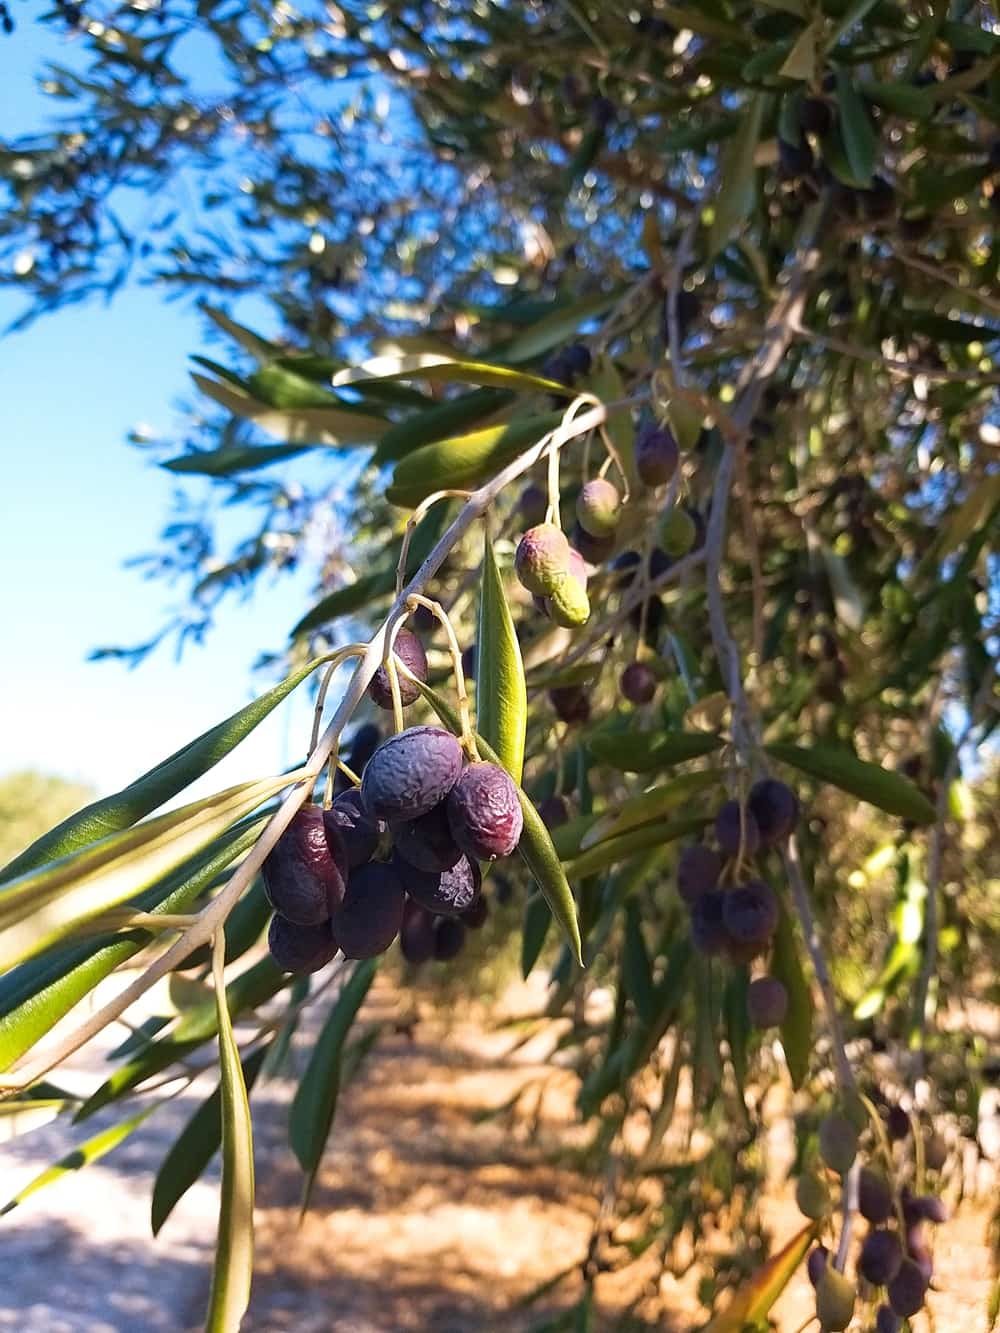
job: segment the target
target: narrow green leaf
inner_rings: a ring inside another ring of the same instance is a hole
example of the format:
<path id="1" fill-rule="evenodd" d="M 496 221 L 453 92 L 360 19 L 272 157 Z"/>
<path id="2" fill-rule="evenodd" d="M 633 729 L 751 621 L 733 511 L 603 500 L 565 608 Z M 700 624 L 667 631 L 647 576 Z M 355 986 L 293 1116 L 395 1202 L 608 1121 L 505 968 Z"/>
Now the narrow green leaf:
<path id="1" fill-rule="evenodd" d="M 111 1151 L 144 1122 L 161 1103 L 156 1103 L 124 1121 L 96 1135 L 73 1150 L 33 1179 L 6 1203 L 0 1211 L 0 1217 L 7 1214 L 39 1190 L 84 1167 L 101 1158 Z"/>
<path id="2" fill-rule="evenodd" d="M 876 5 L 880 3 L 880 0 L 853 0 L 847 6 L 836 25 L 829 34 L 826 44 L 827 50 L 832 50 L 851 29 L 861 22 Z"/>
<path id="3" fill-rule="evenodd" d="M 586 746 L 596 761 L 626 772 L 643 773 L 674 765 L 715 752 L 723 746 L 723 739 L 710 733 L 686 732 L 652 732 L 636 730 L 596 733 L 586 737 Z"/>
<path id="4" fill-rule="evenodd" d="M 341 407 L 346 411 L 365 411 L 352 405 L 341 403 L 332 392 L 319 388 L 315 382 L 280 364 L 272 363 L 263 366 L 247 379 L 247 391 L 268 406 L 281 409 L 316 408 L 324 409 Z"/>
<path id="5" fill-rule="evenodd" d="M 54 971 L 40 966 L 50 960 L 36 960 L 8 975 L 19 987 L 10 993 L 19 1001 L 8 1006 L 0 1020 L 0 1071 L 6 1071 L 101 981 L 154 940 L 152 931 L 134 930 L 113 937 L 103 936 L 76 947 L 69 956 L 64 951 L 53 955 Z M 138 900 L 137 908 L 157 914 L 174 914 L 186 911 L 226 867 L 256 842 L 261 821 L 235 836 L 228 834 L 194 872 L 188 867 L 165 880 L 154 892 L 160 901 Z M 38 981 L 28 970 L 37 968 Z M 242 899 L 233 915 L 241 909 Z"/>
<path id="6" fill-rule="evenodd" d="M 771 974 L 785 986 L 789 999 L 787 1015 L 781 1029 L 782 1044 L 793 1087 L 799 1089 L 807 1077 L 813 1042 L 813 1019 L 814 1009 L 812 993 L 802 968 L 798 944 L 791 918 L 782 903 L 780 907 L 779 923 L 774 941 L 770 970 Z"/>
<path id="7" fill-rule="evenodd" d="M 600 817 L 585 834 L 580 843 L 581 850 L 585 851 L 602 842 L 653 822 L 658 822 L 677 807 L 686 805 L 703 791 L 720 786 L 720 771 L 713 769 L 683 774 L 669 783 L 628 799 L 613 812 Z"/>
<path id="8" fill-rule="evenodd" d="M 487 534 L 482 567 L 482 580 L 476 648 L 476 728 L 491 745 L 516 783 L 520 784 L 523 766 L 527 718 L 527 692 L 520 648 L 492 545 Z"/>
<path id="9" fill-rule="evenodd" d="M 904 82 L 885 82 L 869 79 L 861 83 L 860 90 L 866 98 L 894 114 L 919 120 L 928 119 L 934 112 L 934 101 L 927 90 Z"/>
<path id="10" fill-rule="evenodd" d="M 223 477 L 256 470 L 295 458 L 314 446 L 304 445 L 279 444 L 267 446 L 231 445 L 215 450 L 196 450 L 163 462 L 160 466 L 175 473 Z"/>
<path id="11" fill-rule="evenodd" d="M 454 436 L 455 432 L 463 430 L 482 422 L 508 406 L 514 400 L 513 393 L 484 388 L 452 398 L 410 415 L 384 432 L 373 456 L 373 462 L 378 465 L 399 460 L 422 446 Z"/>
<path id="12" fill-rule="evenodd" d="M 785 743 L 775 743 L 765 747 L 768 754 L 779 762 L 788 764 L 822 781 L 827 782 L 887 812 L 920 824 L 932 824 L 936 816 L 933 803 L 901 774 L 862 760 L 845 748 L 819 743 L 808 748 Z"/>
<path id="13" fill-rule="evenodd" d="M 5 867 L 0 878 L 4 882 L 80 849 L 110 834 L 129 828 L 199 778 L 229 753 L 295 689 L 315 670 L 329 660 L 328 655 L 314 659 L 291 673 L 275 687 L 187 744 L 120 791 L 93 803 L 69 817 L 36 841 Z"/>
<path id="14" fill-rule="evenodd" d="M 522 933 L 521 956 L 521 970 L 523 979 L 527 979 L 539 957 L 552 922 L 552 913 L 544 896 L 540 893 L 534 893 L 529 896 L 526 906 Z"/>
<path id="15" fill-rule="evenodd" d="M 817 1224 L 809 1223 L 799 1231 L 793 1239 L 738 1288 L 724 1310 L 702 1329 L 702 1333 L 740 1333 L 749 1328 L 758 1328 L 766 1323 L 769 1311 L 798 1268 L 816 1235 Z"/>
<path id="16" fill-rule="evenodd" d="M 237 1333 L 249 1302 L 253 1265 L 254 1193 L 254 1170 L 252 1126 L 246 1085 L 228 1006 L 224 974 L 224 941 L 214 950 L 213 969 L 219 1039 L 222 1156 L 221 1198 L 216 1253 L 206 1320 L 206 1333 Z"/>
<path id="17" fill-rule="evenodd" d="M 518 792 L 523 814 L 523 828 L 518 850 L 561 928 L 576 960 L 582 965 L 582 947 L 575 903 L 567 878 L 548 831 L 527 794 L 518 785 Z M 411 676 L 413 681 L 447 727 L 457 735 L 462 734 L 457 714 L 435 690 Z M 485 738 L 477 735 L 477 745 L 483 758 L 489 762 L 500 763 L 499 758 Z"/>
<path id="18" fill-rule="evenodd" d="M 198 1108 L 186 1124 L 166 1155 L 157 1174 L 152 1196 L 151 1219 L 153 1235 L 157 1235 L 176 1204 L 203 1173 L 220 1147 L 222 1134 L 222 1082 Z M 248 1092 L 252 1089 L 269 1047 L 264 1046 L 251 1053 L 242 1063 L 243 1079 Z"/>
<path id="19" fill-rule="evenodd" d="M 779 72 L 782 77 L 795 80 L 810 82 L 815 79 L 817 62 L 817 48 L 818 38 L 822 30 L 821 22 L 817 17 L 802 30 L 780 68 Z"/>
<path id="20" fill-rule="evenodd" d="M 965 499 L 952 513 L 945 523 L 934 546 L 934 554 L 940 559 L 954 551 L 992 519 L 995 511 L 1000 504 L 1000 472 L 985 477 L 974 483 Z"/>
<path id="21" fill-rule="evenodd" d="M 277 350 L 275 345 L 231 318 L 222 310 L 207 303 L 201 303 L 200 308 L 206 316 L 214 322 L 216 326 L 233 339 L 257 360 L 266 360 Z"/>
<path id="22" fill-rule="evenodd" d="M 340 446 L 375 442 L 384 431 L 387 424 L 384 417 L 356 410 L 344 404 L 329 407 L 280 409 L 272 407 L 249 394 L 243 393 L 231 386 L 193 373 L 192 378 L 199 390 L 237 417 L 251 421 L 263 430 L 288 444 Z"/>
<path id="23" fill-rule="evenodd" d="M 625 903 L 625 930 L 623 963 L 626 988 L 642 1021 L 647 1024 L 652 1023 L 655 1017 L 656 998 L 649 955 L 642 932 L 640 914 L 638 905 L 634 898 Z"/>
<path id="24" fill-rule="evenodd" d="M 292 1103 L 289 1120 L 289 1134 L 291 1146 L 306 1176 L 301 1209 L 306 1210 L 333 1120 L 341 1079 L 341 1060 L 345 1039 L 374 979 L 378 961 L 371 959 L 358 964 L 342 989 L 319 1036 Z"/>
<path id="25" fill-rule="evenodd" d="M 498 388 L 515 392 L 549 392 L 572 398 L 576 391 L 556 380 L 492 363 L 457 359 L 430 353 L 377 357 L 363 364 L 358 371 L 338 378 L 337 385 L 348 384 L 363 390 L 371 385 L 404 379 L 418 379 L 436 383 L 459 383 Z"/>
<path id="26" fill-rule="evenodd" d="M 597 318 L 611 308 L 621 297 L 623 293 L 620 287 L 611 292 L 599 293 L 584 298 L 569 306 L 564 306 L 541 319 L 525 332 L 497 351 L 506 362 L 519 363 L 532 360 L 544 354 L 574 335 L 584 322 Z"/>
<path id="27" fill-rule="evenodd" d="M 393 505 L 413 508 L 434 491 L 446 489 L 471 489 L 503 467 L 557 426 L 562 421 L 562 413 L 555 412 L 514 421 L 426 445 L 409 454 L 397 464 L 386 497 Z"/>
<path id="28" fill-rule="evenodd" d="M 684 817 L 671 821 L 651 823 L 596 845 L 581 853 L 565 866 L 566 877 L 574 883 L 629 858 L 638 852 L 671 842 L 701 830 L 709 820 L 706 815 Z"/>
<path id="29" fill-rule="evenodd" d="M 769 97 L 763 94 L 751 94 L 742 110 L 740 126 L 734 138 L 728 142 L 721 156 L 718 175 L 719 187 L 714 202 L 707 247 L 709 257 L 713 257 L 734 239 L 739 229 L 754 207 L 756 195 L 754 158 Z"/>
<path id="30" fill-rule="evenodd" d="M 290 783 L 286 774 L 252 783 L 242 784 L 150 820 L 134 828 L 110 836 L 93 845 L 9 882 L 0 894 L 0 972 L 40 953 L 104 912 L 120 904 L 169 873 L 213 843 L 226 829 Z"/>
<path id="31" fill-rule="evenodd" d="M 877 153 L 878 142 L 862 97 L 855 87 L 847 70 L 840 68 L 836 71 L 838 111 L 838 122 L 846 156 L 854 177 L 858 184 L 866 188 L 870 186 Z"/>

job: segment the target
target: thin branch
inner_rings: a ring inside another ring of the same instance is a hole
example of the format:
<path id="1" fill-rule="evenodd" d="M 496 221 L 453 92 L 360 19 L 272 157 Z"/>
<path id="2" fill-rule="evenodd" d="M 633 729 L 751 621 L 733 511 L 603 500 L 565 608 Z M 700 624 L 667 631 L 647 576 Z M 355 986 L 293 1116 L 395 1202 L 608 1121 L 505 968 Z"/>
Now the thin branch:
<path id="1" fill-rule="evenodd" d="M 989 297 L 975 289 L 965 286 L 950 276 L 943 267 L 929 263 L 912 255 L 896 251 L 893 257 L 898 263 L 923 273 L 982 306 L 986 310 L 1000 315 L 1000 301 Z"/>
<path id="2" fill-rule="evenodd" d="M 855 1079 L 847 1056 L 839 1019 L 836 994 L 814 918 L 796 841 L 793 835 L 782 853 L 782 861 L 823 1002 L 826 1021 L 830 1036 L 838 1083 L 844 1091 L 852 1091 L 855 1086 Z"/>
<path id="3" fill-rule="evenodd" d="M 923 1073 L 928 1017 L 930 989 L 937 962 L 939 925 L 938 904 L 950 788 L 959 770 L 962 750 L 970 738 L 993 691 L 995 664 L 991 660 L 969 710 L 965 725 L 950 757 L 942 778 L 936 804 L 936 820 L 931 834 L 928 858 L 922 962 L 914 996 L 913 1082 Z"/>

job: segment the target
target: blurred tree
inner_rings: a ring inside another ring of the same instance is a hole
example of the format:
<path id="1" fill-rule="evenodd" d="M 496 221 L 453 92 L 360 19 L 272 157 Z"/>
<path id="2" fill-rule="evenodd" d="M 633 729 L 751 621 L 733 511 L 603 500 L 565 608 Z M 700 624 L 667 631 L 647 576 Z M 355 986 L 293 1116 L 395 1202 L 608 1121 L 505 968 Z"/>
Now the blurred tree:
<path id="1" fill-rule="evenodd" d="M 31 843 L 63 819 L 77 810 L 93 797 L 93 791 L 85 785 L 27 770 L 0 777 L 0 863 L 7 863 Z"/>

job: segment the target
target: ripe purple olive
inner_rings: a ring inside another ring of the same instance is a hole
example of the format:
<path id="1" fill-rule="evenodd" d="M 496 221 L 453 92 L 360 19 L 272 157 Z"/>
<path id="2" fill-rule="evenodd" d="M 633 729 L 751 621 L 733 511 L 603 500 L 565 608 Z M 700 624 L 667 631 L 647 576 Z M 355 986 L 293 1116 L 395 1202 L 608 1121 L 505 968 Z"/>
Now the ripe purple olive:
<path id="1" fill-rule="evenodd" d="M 416 965 L 429 961 L 434 955 L 435 935 L 434 930 L 434 915 L 408 899 L 405 906 L 400 935 L 400 950 L 405 960 L 410 963 Z"/>
<path id="2" fill-rule="evenodd" d="M 372 859 L 385 826 L 382 822 L 372 818 L 365 807 L 359 788 L 351 788 L 337 797 L 324 817 L 328 835 L 331 826 L 336 829 L 343 842 L 349 869 L 355 869 Z"/>
<path id="3" fill-rule="evenodd" d="M 422 643 L 416 635 L 404 628 L 399 631 L 393 647 L 394 656 L 400 660 L 412 674 L 422 681 L 426 681 L 428 668 L 427 659 Z M 387 668 L 383 664 L 378 669 L 368 688 L 369 696 L 378 707 L 388 710 L 393 707 L 391 686 Z M 397 668 L 400 698 L 403 707 L 411 705 L 421 696 L 416 684 L 406 678 Z"/>
<path id="4" fill-rule="evenodd" d="M 646 486 L 655 487 L 669 482 L 675 473 L 679 460 L 679 449 L 672 432 L 668 428 L 652 427 L 640 432 L 635 448 L 635 461 L 638 475 Z"/>
<path id="5" fill-rule="evenodd" d="M 734 858 L 741 854 L 747 857 L 752 857 L 757 853 L 760 843 L 759 831 L 752 813 L 735 800 L 729 800 L 720 808 L 715 821 L 715 834 L 721 853 L 728 858 Z"/>
<path id="6" fill-rule="evenodd" d="M 382 862 L 370 862 L 351 874 L 343 902 L 332 917 L 331 928 L 345 956 L 352 959 L 371 958 L 386 951 L 399 933 L 402 925 L 405 896 L 398 874 L 393 866 Z"/>
<path id="7" fill-rule="evenodd" d="M 455 842 L 449 826 L 446 803 L 442 802 L 417 820 L 403 822 L 393 826 L 393 844 L 396 855 L 419 870 L 432 873 L 440 873 L 453 867 L 463 854 Z"/>
<path id="8" fill-rule="evenodd" d="M 366 808 L 375 816 L 391 822 L 418 818 L 443 800 L 458 780 L 463 767 L 464 759 L 460 743 L 451 733 L 432 726 L 421 726 L 407 729 L 384 742 L 371 758 L 364 773 L 361 791 Z"/>
<path id="9" fill-rule="evenodd" d="M 466 768 L 450 791 L 447 800 L 447 814 L 452 837 L 465 854 L 473 860 L 489 861 L 511 854 L 517 846 L 523 828 L 523 816 L 517 787 L 504 769 L 492 763 L 473 763 Z"/>
<path id="10" fill-rule="evenodd" d="M 756 783 L 751 789 L 747 804 L 758 830 L 760 846 L 764 848 L 773 847 L 785 841 L 794 830 L 800 815 L 800 806 L 797 798 L 789 787 L 778 780 L 769 778 Z"/>
<path id="11" fill-rule="evenodd" d="M 271 921 L 268 934 L 268 948 L 277 966 L 283 971 L 295 974 L 309 974 L 319 970 L 332 960 L 338 951 L 339 946 L 331 931 L 329 920 L 315 925 L 300 925 L 293 923 L 276 913 Z"/>
<path id="12" fill-rule="evenodd" d="M 646 663 L 632 662 L 622 672 L 619 683 L 619 687 L 624 698 L 637 706 L 648 704 L 655 695 L 658 683 L 656 675 Z"/>
<path id="13" fill-rule="evenodd" d="M 455 917 L 441 917 L 436 920 L 434 928 L 434 958 L 438 961 L 449 961 L 455 958 L 464 946 L 467 932 L 462 922 Z"/>
<path id="14" fill-rule="evenodd" d="M 397 858 L 392 862 L 405 890 L 416 903 L 431 913 L 441 916 L 462 914 L 473 905 L 480 892 L 481 876 L 478 864 L 463 855 L 453 867 L 439 873 L 421 871 L 408 863 Z"/>
<path id="15" fill-rule="evenodd" d="M 722 858 L 714 850 L 701 844 L 694 844 L 684 849 L 679 859 L 677 874 L 677 884 L 680 897 L 691 907 L 702 892 L 717 889 L 723 866 Z"/>
<path id="16" fill-rule="evenodd" d="M 748 987 L 747 998 L 748 1013 L 753 1026 L 758 1029 L 764 1029 L 780 1026 L 787 1016 L 789 1001 L 788 991 L 781 981 L 772 976 L 762 976 L 753 980 Z"/>
<path id="17" fill-rule="evenodd" d="M 900 1269 L 904 1258 L 902 1246 L 898 1235 L 894 1232 L 880 1229 L 871 1231 L 863 1243 L 858 1260 L 858 1268 L 863 1277 L 874 1286 L 886 1286 L 895 1278 Z"/>
<path id="18" fill-rule="evenodd" d="M 550 831 L 568 822 L 569 818 L 569 807 L 564 797 L 553 795 L 540 802 L 537 808 L 539 816 L 546 828 Z"/>
<path id="19" fill-rule="evenodd" d="M 272 907 L 289 921 L 302 926 L 316 925 L 328 920 L 343 899 L 348 866 L 347 852 L 339 831 L 325 820 L 322 807 L 309 803 L 298 810 L 289 825 L 263 863 L 262 876 L 266 896 Z"/>

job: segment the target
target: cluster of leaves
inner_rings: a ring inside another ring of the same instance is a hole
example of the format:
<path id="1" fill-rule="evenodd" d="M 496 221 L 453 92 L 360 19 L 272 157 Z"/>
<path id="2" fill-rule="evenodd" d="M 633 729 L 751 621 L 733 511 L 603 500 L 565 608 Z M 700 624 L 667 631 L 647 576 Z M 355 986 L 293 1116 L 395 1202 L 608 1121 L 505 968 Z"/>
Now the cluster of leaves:
<path id="1" fill-rule="evenodd" d="M 519 481 L 491 502 L 486 557 L 479 527 L 455 540 L 426 587 L 477 654 L 476 723 L 487 747 L 523 749 L 528 873 L 512 875 L 523 906 L 523 971 L 551 958 L 549 1018 L 574 1017 L 561 1051 L 579 1072 L 579 1112 L 593 1125 L 592 1170 L 622 1182 L 613 1201 L 629 1243 L 602 1232 L 581 1272 L 588 1309 L 597 1272 L 655 1250 L 666 1265 L 681 1234 L 699 1240 L 722 1215 L 733 1238 L 732 1268 L 717 1266 L 720 1290 L 748 1270 L 762 1160 L 756 1132 L 763 1089 L 784 1076 L 822 1103 L 827 1057 L 792 902 L 785 902 L 771 966 L 792 997 L 778 1049 L 748 1028 L 746 972 L 693 954 L 671 879 L 678 849 L 745 780 L 729 692 L 708 627 L 714 590 L 753 669 L 747 683 L 766 762 L 796 782 L 806 811 L 801 861 L 840 965 L 834 978 L 855 1009 L 851 1036 L 894 1052 L 889 1078 L 906 1082 L 905 1046 L 923 1039 L 922 963 L 942 946 L 938 1004 L 974 989 L 995 925 L 984 911 L 978 939 L 927 913 L 927 828 L 966 818 L 956 794 L 955 717 L 972 716 L 983 742 L 996 722 L 998 447 L 1000 37 L 987 5 L 792 0 L 632 6 L 426 4 L 304 7 L 271 15 L 220 5 L 78 13 L 84 71 L 52 70 L 49 91 L 72 107 L 71 124 L 4 146 L 0 250 L 36 313 L 117 285 L 135 268 L 198 292 L 226 351 L 198 359 L 199 410 L 182 447 L 153 445 L 167 470 L 257 514 L 250 538 L 222 557 L 200 511 L 169 528 L 153 572 L 191 578 L 194 626 L 205 627 L 216 599 L 273 569 L 317 559 L 317 601 L 290 626 L 287 681 L 116 796 L 71 819 L 7 868 L 0 914 L 0 1052 L 9 1071 L 105 976 L 144 949 L 164 957 L 154 918 L 211 909 L 256 838 L 287 774 L 146 819 L 208 768 L 337 648 L 390 611 L 407 516 L 433 493 L 483 487 L 554 428 L 578 389 L 612 406 L 606 428 L 633 490 L 616 541 L 647 552 L 659 514 L 635 476 L 635 432 L 653 418 L 670 424 L 682 446 L 684 502 L 709 522 L 749 367 L 767 342 L 803 233 L 819 223 L 800 308 L 789 317 L 739 455 L 731 529 L 715 590 L 696 567 L 649 588 L 643 559 L 624 575 L 606 562 L 590 580 L 591 622 L 574 635 L 541 619 L 507 573 L 520 530 Z M 214 1309 L 240 1309 L 247 1266 L 246 1082 L 281 1069 L 301 1011 L 327 988 L 289 979 L 258 953 L 267 908 L 253 879 L 228 918 L 213 1000 L 152 1026 L 118 1051 L 118 1068 L 82 1107 L 37 1077 L 23 1091 L 86 1115 L 114 1100 L 140 1098 L 141 1111 L 81 1148 L 86 1159 L 108 1150 L 148 1115 L 147 1089 L 218 1034 L 223 1078 L 164 1165 L 154 1197 L 154 1228 L 223 1141 L 225 1198 Z M 310 1186 L 344 1086 L 378 1035 L 354 1022 L 375 973 L 370 962 L 329 974 L 343 982 L 294 1099 L 290 1139 Z M 812 1236 L 809 1227 L 759 1273 L 711 1327 L 731 1330 L 761 1320 Z M 459 730 L 449 698 L 447 644 L 431 634 L 427 714 Z M 573 440 L 562 451 L 558 505 L 568 519 L 596 448 Z M 419 518 L 406 567 L 413 574 L 462 502 L 450 497 Z M 218 307 L 220 293 L 269 299 L 278 331 L 265 338 Z M 618 696 L 619 672 L 640 654 L 659 680 L 656 702 L 636 710 Z M 587 341 L 592 368 L 567 391 L 550 358 L 575 337 Z M 582 687 L 591 720 L 560 726 L 549 693 Z M 184 43 L 192 32 L 209 36 L 219 59 L 213 88 Z M 680 1104 L 710 1133 L 710 1149 L 668 1130 Z M 533 808 L 558 793 L 573 816 L 549 835 Z M 879 915 L 859 890 L 892 867 L 896 882 Z M 153 223 L 139 228 L 128 200 L 137 187 L 154 199 Z M 587 995 L 610 991 L 611 1012 L 583 1022 Z M 191 214 L 173 213 L 178 177 L 191 184 Z M 560 953 L 545 948 L 553 911 L 567 933 Z M 253 1028 L 236 1051 L 228 1022 L 239 1015 Z M 884 961 L 856 947 L 878 933 Z"/>

